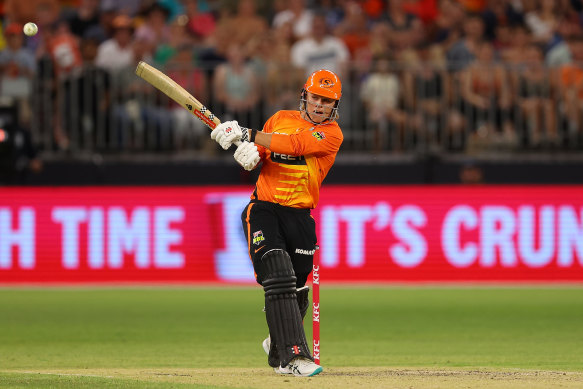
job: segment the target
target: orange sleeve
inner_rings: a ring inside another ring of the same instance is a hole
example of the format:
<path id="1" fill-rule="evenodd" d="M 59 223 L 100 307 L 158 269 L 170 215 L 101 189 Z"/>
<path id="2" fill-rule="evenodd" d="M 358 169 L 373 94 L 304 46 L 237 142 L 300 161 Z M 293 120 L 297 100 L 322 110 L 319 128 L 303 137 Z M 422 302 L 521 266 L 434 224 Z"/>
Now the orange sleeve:
<path id="1" fill-rule="evenodd" d="M 319 157 L 331 154 L 337 153 L 343 140 L 343 136 L 340 128 L 336 125 L 328 125 L 318 127 L 314 130 L 301 132 L 297 134 L 283 134 L 273 133 L 269 149 L 273 152 L 295 156 L 307 156 L 311 155 Z"/>

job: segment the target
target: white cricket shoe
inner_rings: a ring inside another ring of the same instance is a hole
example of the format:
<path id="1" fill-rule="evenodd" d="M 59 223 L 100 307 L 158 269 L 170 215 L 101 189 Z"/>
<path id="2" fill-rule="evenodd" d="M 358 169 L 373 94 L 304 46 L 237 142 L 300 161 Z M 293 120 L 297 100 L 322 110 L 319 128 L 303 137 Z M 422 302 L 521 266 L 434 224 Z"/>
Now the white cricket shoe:
<path id="1" fill-rule="evenodd" d="M 292 374 L 296 376 L 309 377 L 317 375 L 323 371 L 322 367 L 311 360 L 307 358 L 303 357 L 296 357 L 284 368 L 280 368 L 280 370 L 286 369 L 290 369 Z"/>
<path id="2" fill-rule="evenodd" d="M 279 366 L 273 368 L 276 374 L 293 374 L 291 369 L 288 364 L 288 366 L 284 367 Z M 266 354 L 269 355 L 271 340 L 270 336 L 269 336 L 263 341 L 262 346 Z"/>

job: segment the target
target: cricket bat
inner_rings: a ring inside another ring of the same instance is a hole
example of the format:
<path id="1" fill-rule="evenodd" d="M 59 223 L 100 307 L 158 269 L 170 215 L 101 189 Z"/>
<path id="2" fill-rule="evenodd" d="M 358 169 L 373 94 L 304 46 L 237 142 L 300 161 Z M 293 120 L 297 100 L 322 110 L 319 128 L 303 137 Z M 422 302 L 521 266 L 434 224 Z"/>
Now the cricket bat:
<path id="1" fill-rule="evenodd" d="M 135 71 L 136 75 L 140 77 L 153 86 L 165 94 L 171 99 L 189 111 L 210 128 L 213 129 L 222 122 L 214 114 L 194 97 L 164 73 L 144 62 L 140 61 Z"/>

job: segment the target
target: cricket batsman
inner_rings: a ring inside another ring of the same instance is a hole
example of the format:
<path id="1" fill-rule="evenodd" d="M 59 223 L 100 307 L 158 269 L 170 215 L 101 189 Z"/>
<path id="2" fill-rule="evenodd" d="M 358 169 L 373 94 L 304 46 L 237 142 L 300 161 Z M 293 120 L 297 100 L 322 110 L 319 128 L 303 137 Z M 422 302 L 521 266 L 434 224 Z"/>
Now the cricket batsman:
<path id="1" fill-rule="evenodd" d="M 309 211 L 317 206 L 320 186 L 332 166 L 343 139 L 343 135 L 336 121 L 341 94 L 341 83 L 336 74 L 328 70 L 318 70 L 310 75 L 301 91 L 299 111 L 288 110 L 277 111 L 265 124 L 262 131 L 241 127 L 235 120 L 219 124 L 210 135 L 226 150 L 236 142 L 241 142 L 234 154 L 235 159 L 245 170 L 252 170 L 262 161 L 261 171 L 250 201 L 242 213 L 242 220 L 250 257 L 253 263 L 256 280 L 264 288 L 266 321 L 269 329 L 269 337 L 263 341 L 263 347 L 268 355 L 268 362 L 278 374 L 289 374 L 306 377 L 317 375 L 323 371 L 322 367 L 315 363 L 308 347 L 303 325 L 303 319 L 309 307 L 308 288 L 305 284 L 311 271 L 317 241 L 315 223 Z"/>

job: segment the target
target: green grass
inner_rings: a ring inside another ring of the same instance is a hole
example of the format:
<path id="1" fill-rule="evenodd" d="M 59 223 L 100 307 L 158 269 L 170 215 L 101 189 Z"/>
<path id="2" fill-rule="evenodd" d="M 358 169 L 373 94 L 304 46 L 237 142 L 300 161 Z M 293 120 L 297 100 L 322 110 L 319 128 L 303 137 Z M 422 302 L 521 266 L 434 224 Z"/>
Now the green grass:
<path id="1" fill-rule="evenodd" d="M 30 374 L 0 373 L 0 387 L 21 388 L 57 388 L 61 389 L 66 388 L 76 389 L 113 388 L 136 389 L 143 389 L 192 388 L 192 385 L 181 384 L 177 383 L 170 384 L 166 383 L 154 383 L 128 379 L 105 378 L 81 376 L 68 376 L 48 374 Z M 211 386 L 197 385 L 196 389 L 216 389 L 216 386 Z"/>
<path id="2" fill-rule="evenodd" d="M 264 319 L 262 290 L 258 287 L 242 288 L 217 288 L 23 289 L 0 289 L 0 371 L 21 370 L 128 368 L 168 368 L 263 367 L 267 361 L 260 344 L 267 332 Z M 573 371 L 583 371 L 583 288 L 411 288 L 323 288 L 321 295 L 322 363 L 326 366 L 461 367 L 514 368 Z M 60 377 L 64 387 L 116 386 L 113 380 L 101 386 L 99 378 L 91 378 L 82 385 L 73 377 Z M 7 383 L 13 387 L 27 386 L 18 375 L 1 374 L 0 385 Z M 40 386 L 47 375 L 28 377 Z M 136 382 L 136 386 L 126 382 L 126 387 L 155 387 Z"/>

